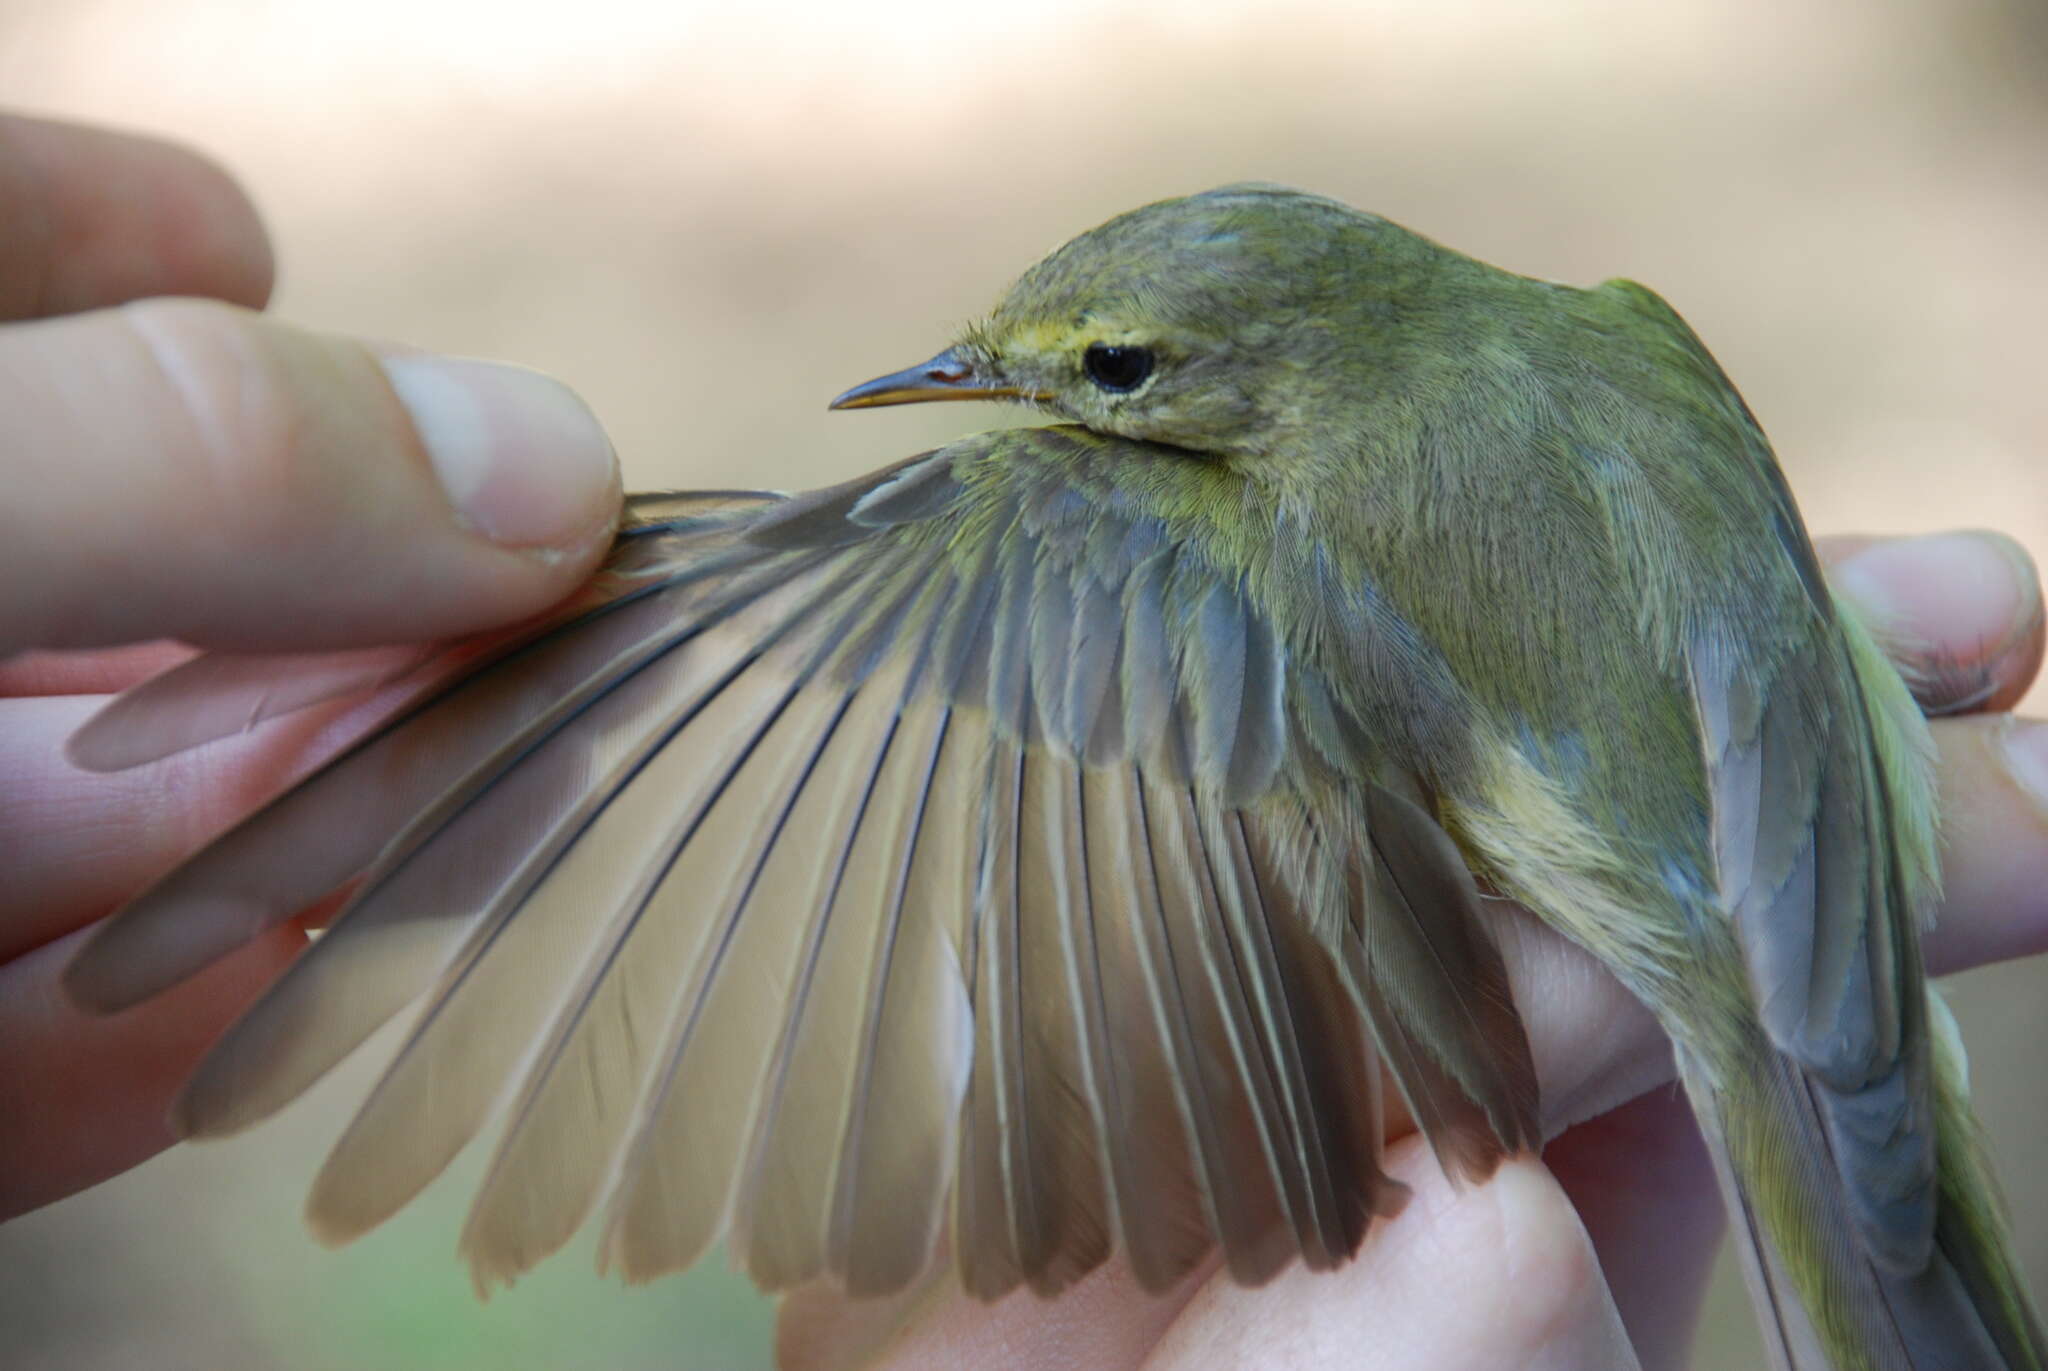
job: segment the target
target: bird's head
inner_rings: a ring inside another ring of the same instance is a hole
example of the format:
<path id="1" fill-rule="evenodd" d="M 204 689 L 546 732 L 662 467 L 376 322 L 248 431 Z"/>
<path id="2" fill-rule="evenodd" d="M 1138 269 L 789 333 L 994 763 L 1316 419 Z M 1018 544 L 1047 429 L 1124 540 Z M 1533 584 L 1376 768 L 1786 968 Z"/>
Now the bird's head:
<path id="1" fill-rule="evenodd" d="M 949 399 L 1006 398 L 1034 404 L 1099 432 L 1149 440 L 1208 454 L 1264 455 L 1302 439 L 1333 393 L 1358 392 L 1360 366 L 1373 366 L 1375 347 L 1398 345 L 1402 302 L 1442 254 L 1434 245 L 1386 221 L 1318 196 L 1267 185 L 1240 185 L 1149 205 L 1111 220 L 1064 244 L 1023 274 L 987 318 L 967 328 L 955 344 L 924 363 L 856 386 L 832 402 L 839 409 Z"/>

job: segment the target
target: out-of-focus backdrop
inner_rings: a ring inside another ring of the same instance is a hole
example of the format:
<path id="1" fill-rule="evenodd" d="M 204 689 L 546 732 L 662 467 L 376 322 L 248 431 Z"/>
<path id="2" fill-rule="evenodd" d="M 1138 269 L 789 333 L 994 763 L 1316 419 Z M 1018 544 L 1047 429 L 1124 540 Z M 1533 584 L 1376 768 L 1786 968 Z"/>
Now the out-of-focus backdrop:
<path id="1" fill-rule="evenodd" d="M 1315 187 L 1522 272 L 1581 282 L 1628 274 L 1663 291 L 1713 346 L 1763 419 L 1816 531 L 2001 526 L 2048 553 L 2048 394 L 2041 321 L 2048 313 L 2048 11 L 2036 0 L 1557 0 L 1550 4 L 1035 0 L 1035 4 L 819 3 L 778 8 L 673 0 L 0 0 L 0 98 L 16 107 L 151 130 L 205 147 L 238 173 L 268 215 L 283 263 L 275 310 L 298 323 L 526 362 L 563 376 L 591 399 L 614 433 L 631 484 L 797 487 L 840 479 L 1014 412 L 947 407 L 828 416 L 822 402 L 848 384 L 928 355 L 1038 253 L 1076 230 L 1147 199 L 1249 177 Z M 768 1305 L 720 1269 L 628 1293 L 591 1275 L 588 1241 L 482 1307 L 452 1254 L 464 1187 L 459 1178 L 351 1250 L 320 1250 L 297 1223 L 304 1186 L 364 1070 L 250 1137 L 171 1153 L 114 1183 L 0 1229 L 0 1323 L 8 1365 L 75 1368 L 749 1368 L 767 1364 Z M 2048 1175 L 2032 1162 L 2048 1129 L 2044 974 L 2024 966 L 1967 977 L 1956 989 L 1982 1107 L 2005 1167 L 2036 1288 L 2048 1289 Z M 1724 1278 L 1710 1303 L 1701 1367 L 1752 1367 L 1757 1350 L 1738 1282 Z"/>

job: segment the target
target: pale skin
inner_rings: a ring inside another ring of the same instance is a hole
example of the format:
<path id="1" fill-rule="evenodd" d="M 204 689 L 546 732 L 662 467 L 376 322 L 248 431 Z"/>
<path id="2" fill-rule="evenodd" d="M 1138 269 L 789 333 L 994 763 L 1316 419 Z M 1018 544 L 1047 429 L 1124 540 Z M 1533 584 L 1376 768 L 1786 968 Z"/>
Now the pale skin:
<path id="1" fill-rule="evenodd" d="M 273 257 L 245 196 L 214 166 L 166 144 L 0 116 L 0 196 L 17 209 L 0 238 L 0 404 L 8 415 L 8 498 L 0 504 L 0 950 L 0 1216 L 36 1207 L 116 1173 L 169 1145 L 167 1102 L 211 1039 L 298 950 L 299 928 L 277 929 L 177 991 L 110 1020 L 72 1010 L 56 981 L 89 926 L 244 810 L 332 752 L 351 733 L 351 710 L 331 707 L 135 774 L 87 777 L 62 761 L 62 741 L 106 696 L 181 657 L 165 640 L 276 652 L 443 638 L 516 620 L 567 594 L 593 565 L 618 506 L 610 447 L 582 404 L 546 378 L 300 332 L 264 318 Z M 1587 960 L 1510 913 L 1508 947 L 1558 1140 L 1481 1186 L 1452 1189 L 1413 1136 L 1393 1143 L 1387 1164 L 1415 1193 L 1403 1215 L 1373 1231 L 1360 1260 L 1334 1275 L 1289 1274 L 1256 1292 L 1201 1274 L 1165 1300 L 1146 1299 L 1112 1266 L 1054 1304 L 1025 1295 L 982 1307 L 941 1283 L 901 1307 L 855 1307 L 806 1291 L 788 1304 L 779 1351 L 791 1367 L 834 1367 L 856 1351 L 883 1367 L 1092 1366 L 1676 1367 L 1683 1364 L 1720 1220 L 1705 1162 L 1650 1021 Z M 2048 728 L 2005 715 L 2034 677 L 2043 644 L 2041 590 L 2023 553 L 1989 534 L 1912 540 L 1824 539 L 1839 589 L 1892 625 L 1892 648 L 1926 680 L 1925 702 L 1973 711 L 1936 724 L 1949 822 L 1947 904 L 1927 948 L 1938 973 L 2048 948 Z M 1475 1306 L 1462 1291 L 1514 1291 Z"/>

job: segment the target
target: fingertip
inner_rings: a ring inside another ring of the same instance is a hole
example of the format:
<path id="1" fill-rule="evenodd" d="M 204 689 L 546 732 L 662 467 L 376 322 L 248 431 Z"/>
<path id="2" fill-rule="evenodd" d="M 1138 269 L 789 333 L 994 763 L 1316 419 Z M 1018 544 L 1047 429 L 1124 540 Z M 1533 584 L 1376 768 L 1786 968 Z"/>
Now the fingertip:
<path id="1" fill-rule="evenodd" d="M 274 284 L 275 261 L 268 234 L 248 194 L 220 164 L 195 149 L 163 139 L 22 116 L 0 116 L 0 186 L 10 202 L 10 217 L 0 236 L 0 318 L 25 318 L 72 314 L 157 295 L 200 296 L 252 307 L 265 305 Z"/>
<path id="2" fill-rule="evenodd" d="M 1858 540 L 1839 549 L 1829 572 L 1834 589 L 1857 608 L 1928 712 L 1938 714 L 2009 709 L 2023 695 L 2040 667 L 2044 641 L 2044 608 L 2039 574 L 2029 553 L 2014 540 L 1993 531 L 1967 530 L 1907 538 Z"/>
<path id="3" fill-rule="evenodd" d="M 57 983 L 87 931 L 57 940 L 0 967 L 0 1040 L 9 1043 L 10 1070 L 0 1073 L 0 1219 L 37 1207 L 120 1173 L 178 1140 L 170 1124 L 172 1099 L 212 1042 L 304 947 L 304 933 L 288 926 L 269 932 L 158 999 L 113 1017 L 97 1017 L 72 1005 Z"/>
<path id="4" fill-rule="evenodd" d="M 589 547 L 595 534 L 608 533 L 619 506 L 621 486 L 615 453 L 594 413 L 569 387 L 542 373 L 503 363 L 411 353 L 380 358 L 390 386 L 406 409 L 420 443 L 461 524 L 500 546 L 529 550 L 546 561 L 559 561 Z"/>
<path id="5" fill-rule="evenodd" d="M 1498 1364 L 1542 1368 L 1632 1367 L 1634 1359 L 1590 1237 L 1567 1194 L 1542 1161 L 1532 1156 L 1506 1160 L 1491 1181 L 1459 1200 L 1461 1211 L 1489 1202 L 1494 1214 L 1467 1219 L 1488 1269 L 1482 1279 L 1496 1299 L 1489 1326 L 1479 1333 L 1483 1345 L 1498 1348 Z"/>
<path id="6" fill-rule="evenodd" d="M 267 305 L 275 288 L 277 264 L 272 242 L 257 205 L 238 179 L 222 164 L 199 149 L 175 142 L 158 143 L 164 166 L 160 175 L 177 181 L 183 193 L 165 196 L 157 250 L 166 275 L 181 284 L 159 293 L 196 295 L 259 310 Z"/>
<path id="7" fill-rule="evenodd" d="M 1944 845 L 1942 908 L 1926 941 L 1929 972 L 1943 974 L 2048 950 L 2048 722 L 1996 715 L 1940 721 L 1934 729 L 1939 756 Z"/>

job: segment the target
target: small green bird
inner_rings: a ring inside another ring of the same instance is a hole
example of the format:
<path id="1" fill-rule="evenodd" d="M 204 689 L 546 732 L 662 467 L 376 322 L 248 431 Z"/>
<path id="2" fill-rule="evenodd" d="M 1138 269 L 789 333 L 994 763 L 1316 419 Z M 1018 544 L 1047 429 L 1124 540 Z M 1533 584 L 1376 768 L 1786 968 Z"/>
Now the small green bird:
<path id="1" fill-rule="evenodd" d="M 149 997 L 346 884 L 347 910 L 208 1058 L 177 1107 L 185 1134 L 231 1133 L 282 1107 L 410 1001 L 425 1009 L 315 1182 L 309 1219 L 323 1239 L 349 1240 L 403 1207 L 497 1112 L 504 1126 L 460 1242 L 481 1288 L 516 1277 L 601 1210 L 601 1259 L 635 1281 L 690 1264 L 718 1237 L 764 1288 L 830 1275 L 856 1294 L 901 1290 L 929 1265 L 942 1228 L 970 1292 L 1060 1291 L 1119 1249 L 1145 1287 L 1167 1287 L 1217 1247 L 1239 1281 L 1344 1262 L 1402 1193 L 1379 1169 L 1383 1068 L 1449 1172 L 1476 1180 L 1543 1139 L 1536 1075 L 1482 900 L 1505 895 L 1599 958 L 1657 1014 L 1715 1153 L 1769 1339 L 1792 1368 L 2042 1368 L 2047 1344 L 2016 1272 L 1966 1099 L 1960 1044 L 1924 981 L 1918 940 L 1939 886 L 1929 736 L 1901 680 L 1825 582 L 1765 437 L 1703 345 L 1658 296 L 1626 281 L 1584 290 L 1507 274 L 1327 198 L 1242 185 L 1137 209 L 1074 239 L 1026 273 L 987 319 L 927 363 L 847 391 L 839 408 L 1001 395 L 1072 422 L 975 436 L 838 487 L 793 497 L 733 492 L 638 497 L 598 580 L 549 620 L 451 664 L 400 716 L 189 861 L 111 921 L 68 972 L 80 1002 L 111 1011 Z M 236 670 L 202 659 L 120 701 L 73 740 L 86 764 L 141 760 L 235 726 Z"/>

